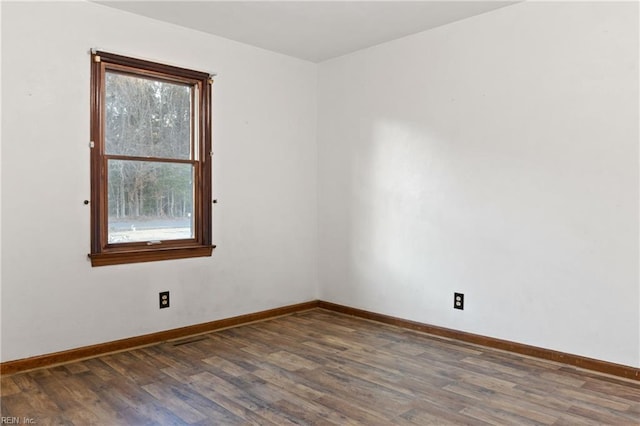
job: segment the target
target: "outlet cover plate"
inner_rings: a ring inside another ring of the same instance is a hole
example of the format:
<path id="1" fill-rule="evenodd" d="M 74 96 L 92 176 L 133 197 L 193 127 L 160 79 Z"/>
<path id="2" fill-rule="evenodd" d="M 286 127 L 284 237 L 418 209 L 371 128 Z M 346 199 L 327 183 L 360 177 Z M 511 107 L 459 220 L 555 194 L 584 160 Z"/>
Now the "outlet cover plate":
<path id="1" fill-rule="evenodd" d="M 169 291 L 159 292 L 159 308 L 161 309 L 170 307 L 170 304 Z"/>
<path id="2" fill-rule="evenodd" d="M 454 309 L 464 310 L 464 294 L 462 293 L 454 293 Z"/>

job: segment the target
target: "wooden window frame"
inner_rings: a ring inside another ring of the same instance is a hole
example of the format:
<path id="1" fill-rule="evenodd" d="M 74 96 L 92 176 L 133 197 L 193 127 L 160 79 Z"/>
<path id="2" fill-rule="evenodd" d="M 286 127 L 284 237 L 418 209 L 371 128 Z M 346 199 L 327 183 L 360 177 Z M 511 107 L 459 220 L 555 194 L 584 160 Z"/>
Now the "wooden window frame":
<path id="1" fill-rule="evenodd" d="M 100 51 L 92 51 L 91 56 L 91 203 L 91 251 L 89 255 L 92 266 L 100 266 L 210 256 L 215 247 L 212 243 L 212 202 L 211 99 L 211 87 L 213 82 L 210 75 L 206 73 L 158 63 Z M 107 236 L 108 206 L 107 157 L 105 153 L 105 75 L 108 70 L 169 82 L 187 84 L 198 88 L 199 95 L 194 104 L 194 112 L 197 107 L 197 122 L 193 121 L 193 126 L 198 126 L 197 137 L 193 144 L 194 153 L 188 163 L 194 164 L 194 239 L 166 240 L 159 244 L 151 244 L 147 242 L 108 243 Z"/>

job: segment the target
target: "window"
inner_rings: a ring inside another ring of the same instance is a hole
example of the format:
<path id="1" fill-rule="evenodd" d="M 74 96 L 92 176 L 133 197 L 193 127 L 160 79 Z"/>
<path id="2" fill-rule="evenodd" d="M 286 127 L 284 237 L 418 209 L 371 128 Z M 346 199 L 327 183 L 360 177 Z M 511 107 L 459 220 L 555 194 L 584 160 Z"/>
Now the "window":
<path id="1" fill-rule="evenodd" d="M 91 83 L 91 228 L 92 234 L 90 258 L 93 266 L 185 258 L 211 255 L 213 247 L 211 233 L 211 125 L 210 114 L 211 82 L 209 74 L 103 52 L 93 52 Z"/>

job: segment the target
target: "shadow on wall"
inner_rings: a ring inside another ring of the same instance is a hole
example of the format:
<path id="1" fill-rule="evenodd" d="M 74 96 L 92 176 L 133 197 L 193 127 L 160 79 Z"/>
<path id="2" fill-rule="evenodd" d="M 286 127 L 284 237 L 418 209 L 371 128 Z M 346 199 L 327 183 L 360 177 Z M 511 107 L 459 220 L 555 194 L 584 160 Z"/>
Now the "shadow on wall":
<path id="1" fill-rule="evenodd" d="M 358 300 L 376 300 L 392 298 L 400 290 L 410 290 L 413 296 L 423 298 L 430 290 L 424 284 L 424 277 L 432 275 L 434 268 L 446 268 L 447 259 L 454 261 L 447 254 L 452 248 L 433 243 L 442 240 L 438 235 L 441 231 L 443 222 L 450 217 L 443 209 L 443 194 L 448 193 L 446 174 L 446 141 L 440 140 L 436 134 L 418 125 L 391 120 L 378 120 L 371 126 L 369 134 L 360 140 L 356 152 L 352 158 L 349 213 L 350 219 L 350 282 L 356 286 Z M 380 283 L 384 285 L 371 287 L 369 283 Z"/>
<path id="2" fill-rule="evenodd" d="M 347 225 L 349 258 L 346 263 L 353 299 L 385 306 L 392 310 L 403 303 L 405 316 L 408 303 L 417 311 L 430 304 L 442 314 L 448 315 L 449 298 L 456 289 L 467 290 L 489 288 L 534 309 L 536 295 L 545 287 L 553 288 L 554 282 L 573 281 L 584 272 L 579 259 L 594 246 L 587 233 L 589 224 L 579 214 L 580 204 L 574 205 L 575 190 L 563 187 L 562 180 L 571 181 L 556 161 L 541 161 L 542 152 L 526 154 L 530 147 L 525 144 L 518 149 L 508 146 L 491 144 L 492 133 L 458 134 L 449 127 L 434 131 L 421 124 L 389 119 L 373 119 L 369 132 L 362 131 L 351 153 L 350 184 L 347 189 L 349 200 Z M 583 276 L 583 283 L 594 277 Z"/>

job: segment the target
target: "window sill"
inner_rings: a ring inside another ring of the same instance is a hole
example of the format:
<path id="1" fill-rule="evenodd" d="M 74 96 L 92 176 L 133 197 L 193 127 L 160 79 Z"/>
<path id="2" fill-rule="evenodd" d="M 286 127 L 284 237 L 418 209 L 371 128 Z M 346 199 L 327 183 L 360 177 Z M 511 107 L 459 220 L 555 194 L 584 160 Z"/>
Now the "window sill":
<path id="1" fill-rule="evenodd" d="M 92 267 L 132 263 L 136 263 L 157 261 L 199 257 L 210 257 L 215 246 L 207 246 L 177 247 L 162 249 L 139 250 L 92 253 L 88 255 L 91 260 Z"/>

